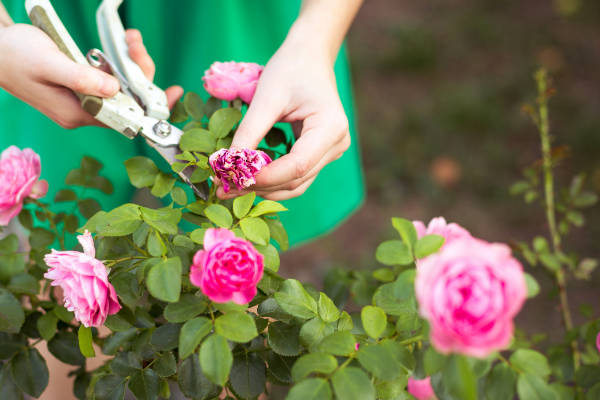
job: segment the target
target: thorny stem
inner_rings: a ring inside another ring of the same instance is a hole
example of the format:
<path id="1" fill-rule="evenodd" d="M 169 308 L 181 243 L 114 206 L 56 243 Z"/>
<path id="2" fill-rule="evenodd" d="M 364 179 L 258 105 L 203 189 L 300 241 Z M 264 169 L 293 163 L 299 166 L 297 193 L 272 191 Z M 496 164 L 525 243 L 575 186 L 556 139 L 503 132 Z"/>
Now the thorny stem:
<path id="1" fill-rule="evenodd" d="M 538 127 L 540 134 L 542 155 L 543 159 L 543 174 L 545 197 L 546 216 L 552 242 L 553 251 L 556 256 L 561 252 L 561 238 L 557 228 L 556 221 L 554 197 L 554 182 L 553 178 L 548 113 L 548 83 L 547 74 L 544 69 L 539 69 L 535 75 L 537 83 L 538 95 Z M 562 265 L 555 273 L 555 278 L 559 291 L 560 306 L 564 325 L 567 331 L 573 330 L 573 323 L 570 311 L 566 289 L 565 274 Z M 580 355 L 576 339 L 571 342 L 575 370 L 579 369 L 580 361 Z"/>

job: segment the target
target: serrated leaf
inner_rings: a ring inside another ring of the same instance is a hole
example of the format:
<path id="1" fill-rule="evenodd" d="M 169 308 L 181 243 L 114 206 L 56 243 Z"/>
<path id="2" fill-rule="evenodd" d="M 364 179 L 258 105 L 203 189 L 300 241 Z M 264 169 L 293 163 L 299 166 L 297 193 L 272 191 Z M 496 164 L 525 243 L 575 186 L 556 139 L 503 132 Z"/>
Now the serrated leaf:
<path id="1" fill-rule="evenodd" d="M 179 257 L 173 257 L 162 261 L 152 266 L 147 274 L 146 285 L 151 295 L 160 300 L 168 302 L 176 302 L 179 300 L 181 288 L 181 279 L 182 267 Z"/>
<path id="2" fill-rule="evenodd" d="M 382 243 L 377 247 L 376 254 L 376 259 L 381 263 L 387 265 L 407 265 L 413 263 L 413 258 L 407 245 L 398 240 L 390 240 Z"/>
<path id="3" fill-rule="evenodd" d="M 269 214 L 286 211 L 288 210 L 284 206 L 277 202 L 269 200 L 263 200 L 253 207 L 249 213 L 248 216 L 252 217 L 256 217 L 261 216 L 267 214 Z"/>
<path id="4" fill-rule="evenodd" d="M 206 217 L 212 222 L 219 227 L 224 228 L 230 228 L 233 222 L 233 218 L 229 210 L 225 206 L 218 204 L 210 204 L 204 211 Z"/>
<path id="5" fill-rule="evenodd" d="M 256 192 L 251 192 L 242 196 L 235 198 L 233 202 L 233 211 L 235 216 L 239 219 L 245 217 L 250 210 L 256 198 Z"/>
<path id="6" fill-rule="evenodd" d="M 179 358 L 184 359 L 191 355 L 202 340 L 212 329 L 212 324 L 210 320 L 204 317 L 198 317 L 188 321 L 182 326 L 179 337 Z"/>
<path id="7" fill-rule="evenodd" d="M 202 344 L 199 355 L 201 367 L 205 375 L 215 384 L 222 386 L 227 382 L 231 368 L 233 364 L 233 356 L 226 339 L 218 334 L 214 334 L 207 338 Z"/>
<path id="8" fill-rule="evenodd" d="M 426 235 L 416 241 L 414 252 L 415 250 L 415 258 L 423 258 L 428 256 L 438 251 L 443 245 L 445 240 L 443 236 L 439 235 Z"/>
<path id="9" fill-rule="evenodd" d="M 260 218 L 250 217 L 244 217 L 240 222 L 240 226 L 246 238 L 255 243 L 266 246 L 268 244 L 270 237 L 270 233 L 268 225 Z"/>
<path id="10" fill-rule="evenodd" d="M 233 108 L 224 108 L 222 109 L 216 110 L 210 118 L 209 123 L 209 130 L 214 134 L 215 138 L 222 138 L 226 136 L 240 120 L 242 115 L 239 109 Z"/>
<path id="11" fill-rule="evenodd" d="M 159 170 L 153 161 L 147 157 L 137 156 L 127 160 L 124 162 L 130 182 L 137 188 L 148 187 L 154 185 L 157 175 L 159 174 Z"/>
<path id="12" fill-rule="evenodd" d="M 242 343 L 248 342 L 257 336 L 258 334 L 254 320 L 252 317 L 244 312 L 232 312 L 219 316 L 215 321 L 215 331 L 219 334 L 232 341 Z"/>

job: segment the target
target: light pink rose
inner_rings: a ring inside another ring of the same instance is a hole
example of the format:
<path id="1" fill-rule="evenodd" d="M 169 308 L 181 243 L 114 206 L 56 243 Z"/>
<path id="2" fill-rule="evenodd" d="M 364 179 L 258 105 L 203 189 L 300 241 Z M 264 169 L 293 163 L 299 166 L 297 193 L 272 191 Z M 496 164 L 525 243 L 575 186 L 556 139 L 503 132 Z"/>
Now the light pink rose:
<path id="1" fill-rule="evenodd" d="M 221 100 L 232 101 L 239 98 L 244 102 L 249 104 L 254 96 L 259 78 L 264 68 L 256 63 L 248 63 L 231 61 L 229 62 L 214 62 L 209 69 L 205 71 L 203 79 L 205 88 L 209 94 Z"/>
<path id="2" fill-rule="evenodd" d="M 255 177 L 265 165 L 269 164 L 272 160 L 266 153 L 259 150 L 241 149 L 243 150 L 229 149 L 221 149 L 209 156 L 209 164 L 214 171 L 217 178 L 222 182 L 224 191 L 227 193 L 230 189 L 230 185 L 233 184 L 240 190 L 250 187 L 256 183 Z"/>
<path id="3" fill-rule="evenodd" d="M 407 388 L 408 392 L 418 400 L 432 400 L 436 399 L 434 391 L 431 385 L 431 378 L 427 377 L 424 379 L 420 380 L 409 377 L 408 382 Z"/>
<path id="4" fill-rule="evenodd" d="M 24 200 L 29 197 L 37 199 L 43 197 L 47 193 L 48 187 L 48 183 L 44 180 L 39 180 L 41 169 L 40 157 L 32 149 L 28 148 L 21 150 L 15 146 L 10 146 L 2 152 L 0 159 L 0 225 L 6 225 L 21 211 Z"/>
<path id="5" fill-rule="evenodd" d="M 69 311 L 73 311 L 77 320 L 87 327 L 93 326 L 98 327 L 104 323 L 108 315 L 116 314 L 121 308 L 114 287 L 109 283 L 107 270 L 103 263 L 95 258 L 95 251 L 94 244 L 91 234 L 86 230 L 83 235 L 78 236 L 78 240 L 83 248 L 84 252 L 70 251 L 57 251 L 53 249 L 51 253 L 46 255 L 44 259 L 46 263 L 50 268 L 44 275 L 45 278 L 52 280 L 51 286 L 60 286 L 63 291 L 65 306 Z"/>
<path id="6" fill-rule="evenodd" d="M 426 235 L 434 234 L 443 236 L 445 240 L 443 245 L 446 245 L 450 242 L 460 238 L 471 237 L 471 234 L 463 227 L 455 223 L 447 223 L 444 217 L 436 217 L 431 220 L 427 226 L 421 221 L 413 221 L 413 224 L 417 232 L 418 237 L 420 238 Z"/>
<path id="7" fill-rule="evenodd" d="M 194 285 L 198 286 L 207 297 L 214 302 L 221 303 L 232 301 L 238 304 L 247 304 L 253 299 L 257 292 L 256 286 L 263 276 L 263 256 L 253 246 L 249 241 L 236 237 L 234 233 L 226 229 L 215 229 L 211 228 L 206 231 L 203 242 L 204 250 L 200 250 L 195 254 L 190 271 L 190 280 Z"/>
<path id="8" fill-rule="evenodd" d="M 451 241 L 442 248 L 439 252 L 421 260 L 418 265 L 415 286 L 416 296 L 419 303 L 421 315 L 429 321 L 431 329 L 431 341 L 435 348 L 442 353 L 456 352 L 475 357 L 484 357 L 492 352 L 506 348 L 509 344 L 513 333 L 513 318 L 519 312 L 526 297 L 527 291 L 522 266 L 511 254 L 510 248 L 503 244 L 486 242 L 478 239 L 465 237 Z"/>

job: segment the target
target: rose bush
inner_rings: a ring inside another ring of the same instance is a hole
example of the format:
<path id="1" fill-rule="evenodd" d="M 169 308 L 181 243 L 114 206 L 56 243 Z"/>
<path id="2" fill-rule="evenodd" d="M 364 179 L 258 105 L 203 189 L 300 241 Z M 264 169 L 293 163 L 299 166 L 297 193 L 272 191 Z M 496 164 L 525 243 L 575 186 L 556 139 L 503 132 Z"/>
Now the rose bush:
<path id="1" fill-rule="evenodd" d="M 397 236 L 380 244 L 374 253 L 380 267 L 328 270 L 322 289 L 279 276 L 279 250 L 285 251 L 290 244 L 277 214 L 287 210 L 277 202 L 257 199 L 254 193 L 221 202 L 215 195 L 216 185 L 207 183 L 218 175 L 219 164 L 210 163 L 220 149 L 228 148 L 241 116 L 240 109 L 190 93 L 176 106 L 171 120 L 186 125 L 173 171 L 162 171 L 148 158 L 138 156 L 124 162 L 131 184 L 161 200 L 161 207 L 129 203 L 110 210 L 102 210 L 93 193 L 112 193 L 112 184 L 101 175 L 102 165 L 91 157 L 83 157 L 80 167 L 70 172 L 52 204 L 42 202 L 34 188 L 41 170 L 32 153 L 1 165 L 12 180 L 4 186 L 10 216 L 23 203 L 17 221 L 29 232 L 28 243 L 19 244 L 17 236 L 7 231 L 0 243 L 0 399 L 40 397 L 48 382 L 48 367 L 35 346 L 43 340 L 56 359 L 73 366 L 74 392 L 79 399 L 123 399 L 127 391 L 137 398 L 249 399 L 276 398 L 277 387 L 290 387 L 285 399 L 387 400 L 436 398 L 440 400 L 600 399 L 599 320 L 590 317 L 581 325 L 573 324 L 566 291 L 567 279 L 587 279 L 594 269 L 595 261 L 565 252 L 560 240 L 582 219 L 571 216 L 597 200 L 578 176 L 556 206 L 552 201 L 553 167 L 548 139 L 545 77 L 538 75 L 540 97 L 534 114 L 541 133 L 544 164 L 511 189 L 529 199 L 543 198 L 552 245 L 543 237 L 511 244 L 521 260 L 546 272 L 555 283 L 565 328 L 565 337 L 555 342 L 513 329 L 513 320 L 525 297 L 532 298 L 541 290 L 535 279 L 525 271 L 506 245 L 485 242 L 458 225 L 437 217 L 427 225 L 401 218 L 391 219 Z M 198 199 L 178 180 L 176 172 L 193 167 L 192 182 L 209 187 L 208 200 Z M 99 351 L 106 356 L 103 365 L 92 370 L 85 363 Z M 283 144 L 281 133 L 273 129 L 265 140 L 269 146 Z M 76 231 L 84 252 L 67 248 Z M 247 167 L 241 162 L 227 167 L 234 175 Z M 32 167 L 11 170 L 10 165 L 29 166 L 24 160 L 34 160 Z M 544 173 L 543 197 L 537 179 Z M 14 148 L 8 153 L 21 157 L 25 152 Z"/>

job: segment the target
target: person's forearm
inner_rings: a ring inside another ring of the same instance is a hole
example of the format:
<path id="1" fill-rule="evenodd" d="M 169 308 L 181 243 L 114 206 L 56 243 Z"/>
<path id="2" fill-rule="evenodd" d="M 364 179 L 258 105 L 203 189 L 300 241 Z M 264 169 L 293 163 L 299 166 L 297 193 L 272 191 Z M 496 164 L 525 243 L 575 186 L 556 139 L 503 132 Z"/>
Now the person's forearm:
<path id="1" fill-rule="evenodd" d="M 317 45 L 317 50 L 320 51 L 333 62 L 335 59 L 346 34 L 363 1 L 364 0 L 303 0 L 300 14 L 290 31 L 289 35 L 304 42 L 310 42 Z"/>
<path id="2" fill-rule="evenodd" d="M 0 28 L 8 26 L 13 24 L 13 22 L 11 18 L 5 8 L 1 0 L 0 3 Z"/>

